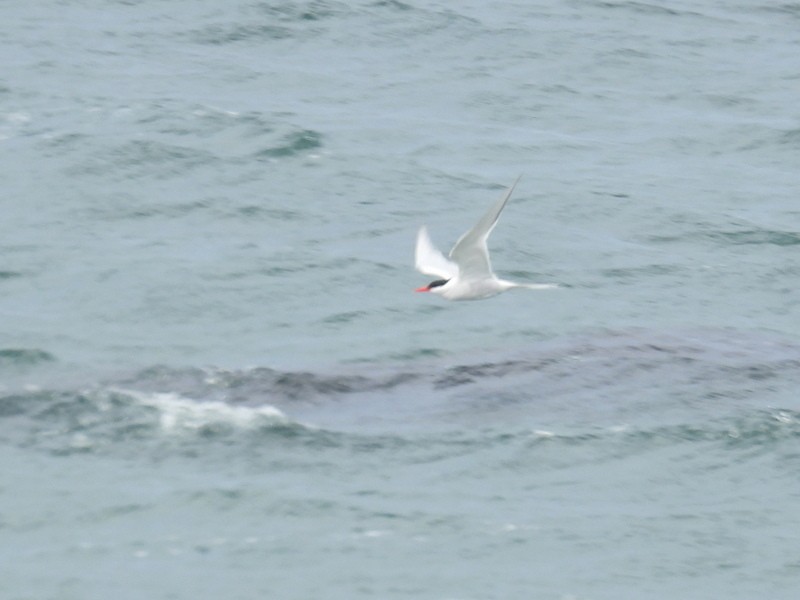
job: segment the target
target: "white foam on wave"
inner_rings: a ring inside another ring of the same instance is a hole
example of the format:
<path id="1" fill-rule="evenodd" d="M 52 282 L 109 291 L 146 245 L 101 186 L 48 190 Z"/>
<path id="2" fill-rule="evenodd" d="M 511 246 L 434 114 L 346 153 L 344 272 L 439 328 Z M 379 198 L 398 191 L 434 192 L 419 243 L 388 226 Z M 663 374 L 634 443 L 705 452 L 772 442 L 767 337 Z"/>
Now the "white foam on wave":
<path id="1" fill-rule="evenodd" d="M 143 405 L 155 408 L 159 411 L 161 427 L 166 431 L 197 430 L 213 424 L 224 424 L 244 429 L 250 429 L 263 426 L 288 424 L 290 420 L 282 411 L 270 405 L 265 405 L 254 407 L 236 406 L 217 401 L 199 401 L 184 397 L 174 393 L 144 393 L 128 390 L 117 391 L 135 399 Z"/>

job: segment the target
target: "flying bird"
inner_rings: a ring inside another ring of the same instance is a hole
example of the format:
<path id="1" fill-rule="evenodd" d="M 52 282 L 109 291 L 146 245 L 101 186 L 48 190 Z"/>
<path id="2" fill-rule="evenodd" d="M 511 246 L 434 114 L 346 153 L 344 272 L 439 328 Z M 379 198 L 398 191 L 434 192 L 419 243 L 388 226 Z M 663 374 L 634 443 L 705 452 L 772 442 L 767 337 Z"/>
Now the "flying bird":
<path id="1" fill-rule="evenodd" d="M 509 199 L 519 179 L 519 177 L 499 200 L 494 203 L 474 227 L 461 236 L 451 250 L 447 259 L 433 244 L 425 226 L 420 227 L 417 237 L 415 259 L 415 269 L 421 272 L 438 278 L 425 286 L 417 288 L 415 292 L 431 292 L 449 300 L 474 300 L 488 298 L 513 288 L 546 289 L 559 287 L 555 284 L 536 284 L 516 283 L 498 278 L 492 270 L 488 252 L 487 239 L 497 223 L 499 216 Z"/>

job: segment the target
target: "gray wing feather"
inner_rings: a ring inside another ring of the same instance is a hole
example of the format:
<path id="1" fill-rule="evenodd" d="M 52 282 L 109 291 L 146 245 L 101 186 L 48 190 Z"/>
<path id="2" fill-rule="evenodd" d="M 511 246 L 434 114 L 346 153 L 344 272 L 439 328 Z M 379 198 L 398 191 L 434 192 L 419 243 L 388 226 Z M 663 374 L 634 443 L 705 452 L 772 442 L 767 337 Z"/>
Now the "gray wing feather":
<path id="1" fill-rule="evenodd" d="M 480 278 L 493 276 L 487 245 L 487 239 L 497 223 L 500 214 L 504 208 L 515 188 L 520 178 L 519 176 L 502 197 L 491 206 L 474 227 L 461 236 L 450 252 L 450 258 L 458 264 L 460 275 L 465 278 L 470 277 Z"/>

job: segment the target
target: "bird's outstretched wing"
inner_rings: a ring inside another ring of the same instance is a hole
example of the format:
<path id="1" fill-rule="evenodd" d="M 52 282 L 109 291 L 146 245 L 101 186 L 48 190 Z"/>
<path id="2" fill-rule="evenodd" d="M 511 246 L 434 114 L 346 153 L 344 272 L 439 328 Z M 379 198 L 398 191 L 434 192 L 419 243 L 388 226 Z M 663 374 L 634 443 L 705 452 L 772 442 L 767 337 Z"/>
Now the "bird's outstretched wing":
<path id="1" fill-rule="evenodd" d="M 415 268 L 422 273 L 446 279 L 451 279 L 459 274 L 459 268 L 455 263 L 447 259 L 432 243 L 425 227 L 423 225 L 418 232 L 415 254 Z"/>
<path id="2" fill-rule="evenodd" d="M 492 205 L 475 226 L 460 237 L 450 252 L 450 257 L 458 266 L 461 277 L 480 279 L 493 276 L 487 245 L 487 239 L 496 224 L 500 214 L 505 206 L 519 180 L 519 176 L 504 195 Z"/>

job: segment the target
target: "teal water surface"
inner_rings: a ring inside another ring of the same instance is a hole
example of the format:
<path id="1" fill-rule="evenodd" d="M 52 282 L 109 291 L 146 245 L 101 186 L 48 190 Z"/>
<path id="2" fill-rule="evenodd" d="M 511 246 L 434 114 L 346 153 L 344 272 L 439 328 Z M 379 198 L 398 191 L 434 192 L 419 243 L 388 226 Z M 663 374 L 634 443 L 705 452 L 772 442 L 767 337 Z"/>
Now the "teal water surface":
<path id="1" fill-rule="evenodd" d="M 0 179 L 3 191 L 0 224 L 0 596 L 12 600 L 130 598 L 415 598 L 446 599 L 795 598 L 800 570 L 797 464 L 800 325 L 797 315 L 800 119 L 797 97 L 800 9 L 794 3 L 752 2 L 372 2 L 182 1 L 166 2 L 6 2 L 0 39 Z M 413 238 L 422 223 L 445 249 L 521 174 L 521 181 L 490 241 L 494 269 L 511 280 L 559 282 L 559 290 L 511 292 L 484 302 L 450 303 L 411 291 L 430 279 L 413 271 Z"/>

